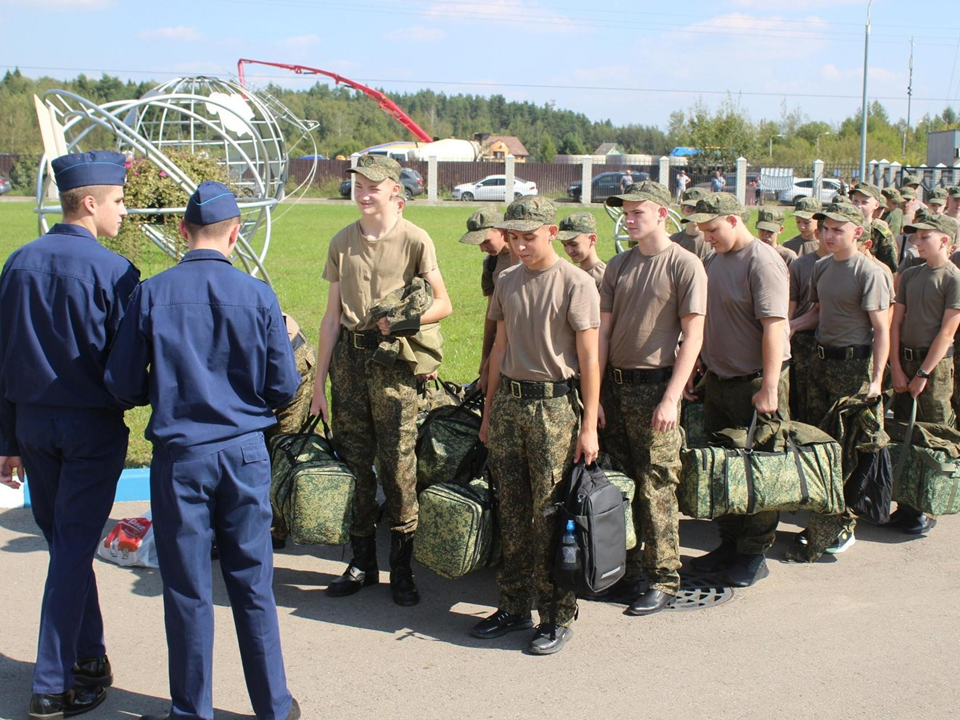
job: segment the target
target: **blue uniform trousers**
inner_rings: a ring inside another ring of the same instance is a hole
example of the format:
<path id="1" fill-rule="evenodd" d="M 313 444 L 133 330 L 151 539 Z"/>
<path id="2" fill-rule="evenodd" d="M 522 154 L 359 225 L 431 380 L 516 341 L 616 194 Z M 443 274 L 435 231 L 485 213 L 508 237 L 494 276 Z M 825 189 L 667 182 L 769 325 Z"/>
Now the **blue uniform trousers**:
<path id="1" fill-rule="evenodd" d="M 17 404 L 17 439 L 28 479 L 32 510 L 36 521 L 49 546 L 50 559 L 41 610 L 37 659 L 32 690 L 36 693 L 53 694 L 64 692 L 74 686 L 72 667 L 77 660 L 105 655 L 102 619 L 92 562 L 103 529 L 113 505 L 117 483 L 125 462 L 128 434 L 121 410 L 76 409 Z"/>
<path id="2" fill-rule="evenodd" d="M 162 578 L 172 707 L 169 720 L 213 720 L 212 663 L 214 628 L 212 593 L 211 548 L 216 537 L 221 568 L 232 607 L 248 692 L 258 720 L 285 720 L 293 699 L 287 688 L 273 587 L 273 555 L 270 531 L 272 512 L 269 497 L 271 468 L 262 433 L 254 432 L 223 442 L 182 449 L 169 453 L 155 446 L 151 469 L 151 499 L 159 565 Z"/>

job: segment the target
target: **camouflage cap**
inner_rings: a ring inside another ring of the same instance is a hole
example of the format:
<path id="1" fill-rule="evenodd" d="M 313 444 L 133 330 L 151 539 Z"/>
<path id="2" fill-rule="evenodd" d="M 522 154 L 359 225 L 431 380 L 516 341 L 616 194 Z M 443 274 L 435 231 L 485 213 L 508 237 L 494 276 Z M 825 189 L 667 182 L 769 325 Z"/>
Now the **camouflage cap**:
<path id="1" fill-rule="evenodd" d="M 858 183 L 851 191 L 851 195 L 854 193 L 860 193 L 868 197 L 875 199 L 879 202 L 883 202 L 882 192 L 878 186 L 868 183 Z"/>
<path id="2" fill-rule="evenodd" d="M 951 186 L 947 188 L 948 196 L 952 198 L 960 197 L 960 186 Z"/>
<path id="3" fill-rule="evenodd" d="M 765 230 L 773 232 L 778 232 L 783 229 L 784 213 L 777 208 L 764 208 L 759 210 L 756 226 L 757 230 Z"/>
<path id="4" fill-rule="evenodd" d="M 834 200 L 828 207 L 821 211 L 814 214 L 813 218 L 820 219 L 829 219 L 840 222 L 850 222 L 860 227 L 866 227 L 866 224 L 863 213 L 860 208 L 847 201 L 842 201 Z"/>
<path id="5" fill-rule="evenodd" d="M 681 196 L 681 204 L 684 205 L 695 206 L 698 200 L 710 193 L 709 191 L 703 188 L 694 187 L 683 192 Z"/>
<path id="6" fill-rule="evenodd" d="M 497 224 L 503 221 L 503 215 L 499 210 L 493 209 L 482 209 L 473 213 L 467 221 L 467 232 L 460 238 L 459 242 L 470 245 L 480 245 L 485 241 L 489 230 L 496 228 Z"/>
<path id="7" fill-rule="evenodd" d="M 534 231 L 543 226 L 556 224 L 556 209 L 554 203 L 548 198 L 535 195 L 525 195 L 513 201 L 508 207 L 503 221 L 497 223 L 496 228 L 504 230 L 526 232 Z"/>
<path id="8" fill-rule="evenodd" d="M 920 230 L 933 230 L 941 232 L 948 235 L 954 243 L 958 238 L 958 226 L 957 221 L 947 215 L 928 213 L 921 220 L 915 219 L 914 222 L 904 227 L 904 233 L 914 233 Z"/>
<path id="9" fill-rule="evenodd" d="M 576 212 L 561 220 L 559 224 L 559 231 L 557 237 L 561 242 L 574 239 L 582 234 L 595 234 L 597 231 L 597 224 L 595 216 L 591 213 L 587 212 Z"/>
<path id="10" fill-rule="evenodd" d="M 881 193 L 885 200 L 890 201 L 894 201 L 895 203 L 899 203 L 903 202 L 903 197 L 898 189 L 894 187 L 888 187 L 882 189 Z"/>
<path id="11" fill-rule="evenodd" d="M 901 189 L 905 187 L 910 186 L 916 187 L 921 185 L 921 181 L 919 177 L 911 174 L 904 173 L 901 179 L 901 184 L 900 182 Z"/>
<path id="12" fill-rule="evenodd" d="M 366 154 L 358 158 L 356 167 L 349 169 L 348 172 L 360 174 L 374 182 L 379 182 L 390 179 L 396 182 L 400 182 L 401 167 L 394 159 L 379 155 Z"/>
<path id="13" fill-rule="evenodd" d="M 906 200 L 912 200 L 916 198 L 916 190 L 912 187 L 901 186 L 900 190 L 901 196 Z"/>
<path id="14" fill-rule="evenodd" d="M 948 194 L 945 188 L 939 187 L 931 191 L 927 199 L 927 205 L 936 205 L 941 206 L 946 205 Z"/>
<path id="15" fill-rule="evenodd" d="M 819 212 L 823 206 L 819 199 L 809 196 L 804 196 L 797 199 L 795 205 L 795 209 L 792 214 L 795 217 L 808 220 L 813 218 L 814 213 Z"/>
<path id="16" fill-rule="evenodd" d="M 708 193 L 697 202 L 694 214 L 690 215 L 688 221 L 696 223 L 705 223 L 722 216 L 735 215 L 741 218 L 744 208 L 733 194 L 724 192 Z"/>
<path id="17" fill-rule="evenodd" d="M 606 202 L 607 207 L 622 207 L 624 201 L 633 202 L 651 201 L 663 207 L 669 207 L 672 199 L 669 190 L 659 182 L 648 180 L 633 184 L 624 194 L 609 197 Z"/>

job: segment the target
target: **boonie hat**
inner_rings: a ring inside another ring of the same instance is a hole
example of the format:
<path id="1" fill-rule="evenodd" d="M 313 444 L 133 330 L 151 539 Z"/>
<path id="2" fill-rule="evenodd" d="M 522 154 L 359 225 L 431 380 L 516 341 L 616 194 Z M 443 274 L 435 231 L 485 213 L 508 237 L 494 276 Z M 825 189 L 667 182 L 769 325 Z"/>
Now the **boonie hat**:
<path id="1" fill-rule="evenodd" d="M 783 212 L 778 209 L 772 208 L 764 208 L 759 211 L 756 227 L 759 230 L 765 230 L 773 232 L 778 232 L 783 228 L 784 216 Z"/>
<path id="2" fill-rule="evenodd" d="M 213 181 L 203 181 L 197 188 L 188 201 L 184 216 L 185 221 L 192 224 L 205 226 L 240 216 L 240 212 L 234 195 L 227 186 L 222 183 Z"/>
<path id="3" fill-rule="evenodd" d="M 695 206 L 697 201 L 708 194 L 710 194 L 708 190 L 701 188 L 690 188 L 682 193 L 681 198 L 681 205 Z"/>
<path id="4" fill-rule="evenodd" d="M 595 234 L 597 231 L 596 219 L 594 215 L 588 212 L 576 212 L 561 220 L 559 224 L 559 231 L 557 237 L 560 242 L 571 240 L 582 234 Z"/>
<path id="5" fill-rule="evenodd" d="M 960 227 L 954 219 L 946 215 L 940 214 L 927 214 L 920 222 L 916 220 L 911 224 L 903 228 L 905 233 L 914 233 L 920 230 L 935 230 L 947 234 L 955 243 L 958 237 L 958 231 Z"/>
<path id="6" fill-rule="evenodd" d="M 901 182 L 901 188 L 908 186 L 919 186 L 921 182 L 918 176 L 904 173 L 902 177 Z"/>
<path id="7" fill-rule="evenodd" d="M 379 182 L 389 179 L 400 182 L 401 166 L 394 160 L 385 156 L 367 154 L 359 157 L 356 166 L 348 170 L 348 172 L 360 174 L 374 182 Z"/>
<path id="8" fill-rule="evenodd" d="M 795 209 L 792 214 L 795 217 L 808 220 L 812 219 L 814 214 L 822 209 L 822 204 L 819 199 L 811 196 L 805 196 L 797 199 L 795 205 Z"/>
<path id="9" fill-rule="evenodd" d="M 883 188 L 881 192 L 883 197 L 888 201 L 893 201 L 897 203 L 903 202 L 903 197 L 898 189 L 893 187 L 886 187 L 888 188 Z"/>
<path id="10" fill-rule="evenodd" d="M 80 187 L 97 185 L 124 186 L 126 177 L 125 156 L 115 151 L 92 151 L 90 152 L 64 155 L 52 160 L 52 165 L 58 190 L 63 192 Z"/>
<path id="11" fill-rule="evenodd" d="M 503 215 L 499 210 L 493 209 L 482 209 L 473 213 L 467 221 L 467 232 L 460 238 L 459 242 L 470 245 L 479 245 L 485 242 L 489 229 L 496 229 L 497 224 L 503 221 Z"/>
<path id="12" fill-rule="evenodd" d="M 659 182 L 648 180 L 633 184 L 625 193 L 609 197 L 605 204 L 611 207 L 622 207 L 624 201 L 635 202 L 650 201 L 664 207 L 669 207 L 672 199 L 669 190 Z"/>
<path id="13" fill-rule="evenodd" d="M 860 208 L 846 201 L 841 202 L 835 200 L 825 209 L 817 213 L 812 216 L 817 219 L 829 219 L 841 222 L 850 222 L 861 227 L 865 227 L 865 222 L 863 213 Z"/>
<path id="14" fill-rule="evenodd" d="M 555 224 L 556 210 L 554 203 L 548 198 L 540 196 L 526 195 L 515 200 L 508 206 L 503 221 L 495 225 L 499 229 L 526 232 L 534 231 L 543 226 Z"/>
<path id="15" fill-rule="evenodd" d="M 868 183 L 858 183 L 851 191 L 851 195 L 858 192 L 862 194 L 875 199 L 881 202 L 883 201 L 882 193 L 878 186 Z"/>
<path id="16" fill-rule="evenodd" d="M 718 217 L 732 215 L 742 217 L 744 209 L 734 195 L 724 192 L 718 192 L 708 194 L 696 202 L 695 212 L 687 218 L 691 222 L 698 223 L 706 223 Z"/>

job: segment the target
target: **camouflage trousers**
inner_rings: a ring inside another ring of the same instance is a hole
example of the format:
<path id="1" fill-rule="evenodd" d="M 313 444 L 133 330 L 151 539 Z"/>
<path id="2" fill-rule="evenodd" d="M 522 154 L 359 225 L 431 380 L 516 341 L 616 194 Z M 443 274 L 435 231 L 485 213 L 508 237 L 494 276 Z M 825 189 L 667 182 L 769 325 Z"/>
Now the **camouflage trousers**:
<path id="1" fill-rule="evenodd" d="M 722 380 L 712 372 L 708 372 L 705 379 L 704 409 L 706 429 L 709 434 L 730 427 L 745 427 L 749 425 L 754 411 L 751 397 L 761 389 L 762 378 L 747 380 Z M 722 542 L 735 543 L 738 553 L 748 555 L 762 554 L 774 544 L 776 529 L 779 523 L 780 513 L 775 511 L 765 511 L 751 515 L 726 515 L 716 519 Z M 789 374 L 786 370 L 781 373 L 778 384 L 778 410 L 785 419 L 789 419 Z M 762 415 L 758 422 L 764 422 Z"/>
<path id="2" fill-rule="evenodd" d="M 809 389 L 813 381 L 813 376 L 816 371 L 816 363 L 820 362 L 816 354 L 816 340 L 813 333 L 798 332 L 793 335 L 791 342 L 791 353 L 792 357 L 790 385 L 791 395 L 791 412 L 794 417 L 805 423 L 816 425 L 816 422 L 811 423 L 809 407 Z"/>
<path id="3" fill-rule="evenodd" d="M 933 369 L 924 389 L 917 399 L 916 421 L 956 426 L 956 416 L 952 405 L 955 377 L 954 358 L 943 358 Z M 908 421 L 913 400 L 909 392 L 894 395 L 893 412 L 896 420 Z M 901 359 L 901 366 L 908 378 L 914 377 L 922 362 L 917 360 L 909 361 Z"/>
<path id="4" fill-rule="evenodd" d="M 419 510 L 416 492 L 416 424 L 418 401 L 416 379 L 407 363 L 398 363 L 390 369 L 374 361 L 372 351 L 355 347 L 349 342 L 339 341 L 334 349 L 330 368 L 332 429 L 345 462 L 357 478 L 351 534 L 360 538 L 373 535 L 378 514 L 377 481 L 382 485 L 385 497 L 384 520 L 392 531 L 410 533 L 416 530 Z M 375 461 L 376 474 L 372 466 Z"/>
<path id="5" fill-rule="evenodd" d="M 265 430 L 264 434 L 266 441 L 278 434 L 291 434 L 299 432 L 308 416 L 312 398 L 315 374 L 316 351 L 301 333 L 302 343 L 294 352 L 297 370 L 301 376 L 301 383 L 293 399 L 287 405 L 276 412 L 277 424 Z M 289 533 L 280 513 L 274 506 L 271 532 L 272 536 L 279 540 L 285 539 Z"/>
<path id="6" fill-rule="evenodd" d="M 952 400 L 952 406 L 956 417 L 960 415 L 960 343 L 955 346 L 955 353 L 953 358 L 954 366 L 954 382 Z"/>
<path id="7" fill-rule="evenodd" d="M 499 516 L 502 556 L 498 579 L 500 590 L 499 609 L 526 616 L 536 604 L 542 622 L 549 622 L 553 592 L 551 577 L 556 534 L 556 516 L 544 517 L 543 512 L 558 501 L 563 482 L 570 470 L 578 436 L 579 421 L 575 395 L 570 393 L 562 397 L 538 400 L 512 398 L 505 384 L 501 384 L 490 410 L 488 446 L 489 454 L 488 464 L 499 495 Z M 573 592 L 562 590 L 558 592 L 557 625 L 568 626 L 573 622 L 577 600 Z"/>
<path id="8" fill-rule="evenodd" d="M 865 393 L 869 384 L 873 367 L 872 358 L 843 360 L 815 358 L 809 396 L 810 420 L 802 419 L 809 424 L 818 425 L 836 401 L 841 398 Z M 820 557 L 825 549 L 834 543 L 841 531 L 855 532 L 857 516 L 847 508 L 843 513 L 834 515 L 811 514 L 806 533 L 808 543 L 801 556 L 795 559 L 815 560 Z"/>
<path id="9" fill-rule="evenodd" d="M 653 431 L 651 422 L 654 411 L 663 398 L 668 383 L 634 384 L 619 385 L 606 378 L 602 387 L 601 400 L 606 419 L 606 426 L 601 432 L 602 448 L 619 461 L 625 472 L 635 483 L 633 518 L 638 540 L 638 545 L 627 552 L 627 568 L 624 580 L 629 583 L 639 580 L 642 570 L 646 570 L 650 578 L 650 587 L 675 596 L 680 590 L 679 518 L 676 490 L 679 483 L 681 433 L 679 429 L 663 432 Z"/>

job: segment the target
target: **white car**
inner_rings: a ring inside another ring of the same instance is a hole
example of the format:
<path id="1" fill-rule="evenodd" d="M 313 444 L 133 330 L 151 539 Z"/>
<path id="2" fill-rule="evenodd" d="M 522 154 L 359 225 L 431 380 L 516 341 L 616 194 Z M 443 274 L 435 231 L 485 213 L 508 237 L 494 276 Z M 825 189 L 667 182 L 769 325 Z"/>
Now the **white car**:
<path id="1" fill-rule="evenodd" d="M 808 197 L 812 195 L 813 191 L 813 178 L 807 178 L 805 179 L 795 179 L 792 189 L 780 190 L 778 200 L 784 204 L 794 204 L 799 197 Z M 820 199 L 822 203 L 826 204 L 832 201 L 839 192 L 841 187 L 840 181 L 832 178 L 823 178 Z"/>
<path id="2" fill-rule="evenodd" d="M 453 188 L 453 199 L 465 201 L 481 200 L 490 201 L 507 201 L 506 191 L 506 176 L 501 174 L 488 176 L 476 183 L 464 183 Z M 538 191 L 535 183 L 515 177 L 513 193 L 509 200 L 515 199 L 525 195 L 537 195 Z"/>

